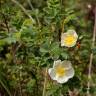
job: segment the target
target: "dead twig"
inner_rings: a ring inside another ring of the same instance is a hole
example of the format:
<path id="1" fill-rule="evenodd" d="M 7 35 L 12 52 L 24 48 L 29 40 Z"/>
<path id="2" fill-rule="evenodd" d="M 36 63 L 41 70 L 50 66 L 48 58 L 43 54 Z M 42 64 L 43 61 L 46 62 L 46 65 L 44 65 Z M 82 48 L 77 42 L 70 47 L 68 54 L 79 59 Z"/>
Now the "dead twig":
<path id="1" fill-rule="evenodd" d="M 11 0 L 11 1 L 19 6 L 22 10 L 32 21 L 33 23 L 34 21 L 32 17 L 27 11 L 19 2 L 15 0 Z"/>
<path id="2" fill-rule="evenodd" d="M 90 93 L 91 80 L 92 70 L 93 57 L 93 51 L 90 55 L 89 67 L 87 68 L 89 68 L 88 71 L 88 78 L 87 91 L 87 96 L 91 96 Z M 96 6 L 94 10 L 95 17 L 93 18 L 95 18 L 94 27 L 93 36 L 92 43 L 92 47 L 93 49 L 95 45 L 96 33 Z"/>

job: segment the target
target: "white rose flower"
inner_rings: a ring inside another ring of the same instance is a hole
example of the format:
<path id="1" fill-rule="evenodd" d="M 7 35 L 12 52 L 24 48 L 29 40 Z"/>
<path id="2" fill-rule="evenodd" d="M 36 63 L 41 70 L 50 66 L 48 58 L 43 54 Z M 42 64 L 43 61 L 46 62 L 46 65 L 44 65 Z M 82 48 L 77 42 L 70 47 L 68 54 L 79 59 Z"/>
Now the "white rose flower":
<path id="1" fill-rule="evenodd" d="M 75 32 L 77 31 L 70 29 L 72 30 L 68 30 L 66 33 L 62 33 L 61 36 L 61 46 L 72 47 L 76 44 L 78 37 L 77 33 Z"/>
<path id="2" fill-rule="evenodd" d="M 68 80 L 74 76 L 74 70 L 72 66 L 70 61 L 64 60 L 65 61 L 58 60 L 56 61 L 54 61 L 54 63 L 53 68 L 49 68 L 48 70 L 49 76 L 50 74 L 51 79 L 55 80 L 59 83 L 64 83 L 68 81 Z"/>

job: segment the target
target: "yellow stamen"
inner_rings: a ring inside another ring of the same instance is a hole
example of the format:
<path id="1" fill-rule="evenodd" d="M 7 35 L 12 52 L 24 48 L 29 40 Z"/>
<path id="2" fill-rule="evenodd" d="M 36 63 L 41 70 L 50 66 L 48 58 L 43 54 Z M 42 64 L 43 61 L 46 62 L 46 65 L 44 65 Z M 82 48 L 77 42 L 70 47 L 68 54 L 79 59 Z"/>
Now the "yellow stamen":
<path id="1" fill-rule="evenodd" d="M 68 35 L 67 38 L 66 36 L 64 40 L 65 44 L 69 45 L 73 44 L 76 38 L 74 36 Z"/>
<path id="2" fill-rule="evenodd" d="M 56 68 L 56 74 L 59 78 L 60 77 L 64 76 L 65 72 L 65 68 L 60 65 Z"/>

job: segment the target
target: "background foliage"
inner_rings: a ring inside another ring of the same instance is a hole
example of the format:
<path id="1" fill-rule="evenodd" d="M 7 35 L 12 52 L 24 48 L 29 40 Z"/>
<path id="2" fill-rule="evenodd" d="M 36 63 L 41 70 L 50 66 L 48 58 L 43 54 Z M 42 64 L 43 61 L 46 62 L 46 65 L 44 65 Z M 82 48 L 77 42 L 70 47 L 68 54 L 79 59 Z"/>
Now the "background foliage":
<path id="1" fill-rule="evenodd" d="M 63 60 L 71 60 L 73 65 L 75 69 L 75 74 L 74 78 L 70 79 L 67 83 L 62 85 L 55 82 L 51 80 L 49 76 L 47 74 L 46 92 L 46 96 L 86 96 L 87 85 L 88 79 L 87 79 L 89 60 L 91 52 L 93 52 L 94 56 L 92 68 L 92 73 L 91 88 L 90 92 L 92 96 L 96 96 L 96 69 L 95 71 L 96 63 L 96 46 L 95 48 L 91 48 L 92 38 L 93 29 L 94 25 L 94 14 L 92 10 L 93 9 L 88 8 L 89 3 L 93 5 L 91 6 L 95 6 L 95 0 L 84 0 L 86 1 L 78 0 L 16 0 L 20 3 L 12 2 L 15 0 L 0 0 L 0 95 L 3 96 L 42 96 L 44 83 L 45 73 L 45 68 L 52 67 L 54 60 L 60 59 Z M 71 48 L 61 47 L 60 44 L 60 40 L 61 32 L 66 32 L 69 28 L 75 29 L 79 37 L 78 41 L 75 47 Z"/>

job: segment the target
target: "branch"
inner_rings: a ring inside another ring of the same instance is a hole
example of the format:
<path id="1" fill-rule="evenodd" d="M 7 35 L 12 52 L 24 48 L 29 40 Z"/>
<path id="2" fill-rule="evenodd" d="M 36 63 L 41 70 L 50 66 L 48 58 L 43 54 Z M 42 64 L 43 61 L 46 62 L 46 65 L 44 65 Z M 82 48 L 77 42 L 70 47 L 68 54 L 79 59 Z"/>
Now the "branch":
<path id="1" fill-rule="evenodd" d="M 92 76 L 91 78 L 92 71 L 92 67 L 93 59 L 93 51 L 90 55 L 90 60 L 89 65 L 88 69 L 89 67 L 88 72 L 88 78 L 87 91 L 87 96 L 90 96 L 90 92 L 91 80 Z M 95 44 L 96 31 L 96 6 L 94 10 L 95 17 L 93 18 L 95 18 L 94 25 L 93 37 L 92 42 L 92 48 L 94 48 Z"/>

